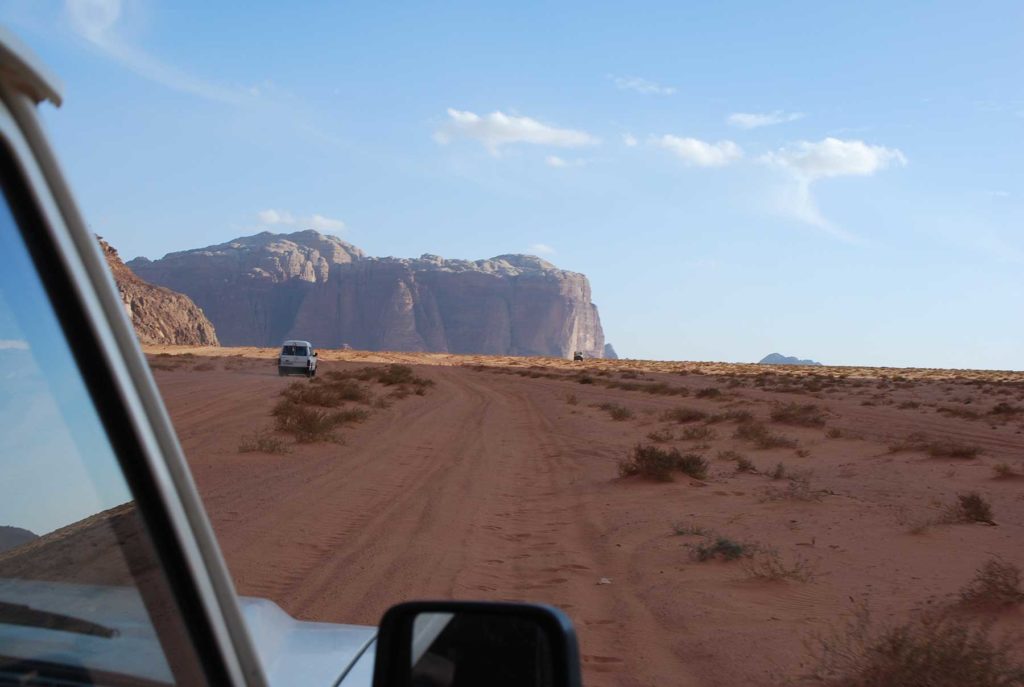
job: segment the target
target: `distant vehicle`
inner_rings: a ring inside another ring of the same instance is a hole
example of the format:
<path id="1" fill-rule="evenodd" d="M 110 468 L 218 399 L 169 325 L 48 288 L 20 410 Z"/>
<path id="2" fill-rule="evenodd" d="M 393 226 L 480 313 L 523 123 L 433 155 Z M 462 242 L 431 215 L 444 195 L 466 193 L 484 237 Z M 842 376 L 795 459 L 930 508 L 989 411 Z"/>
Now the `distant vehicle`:
<path id="1" fill-rule="evenodd" d="M 583 352 L 579 351 L 575 351 L 577 352 L 574 352 L 573 360 L 576 361 L 583 361 L 584 357 Z"/>
<path id="2" fill-rule="evenodd" d="M 315 376 L 317 367 L 317 355 L 310 342 L 298 340 L 284 341 L 278 363 L 279 377 L 291 374 L 301 374 L 311 378 Z"/>

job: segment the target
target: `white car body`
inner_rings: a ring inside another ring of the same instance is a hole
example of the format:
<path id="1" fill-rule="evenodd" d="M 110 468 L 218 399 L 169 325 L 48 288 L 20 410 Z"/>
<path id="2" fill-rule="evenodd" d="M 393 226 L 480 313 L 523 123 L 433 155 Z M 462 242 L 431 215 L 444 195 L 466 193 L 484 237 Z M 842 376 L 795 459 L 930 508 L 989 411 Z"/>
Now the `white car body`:
<path id="1" fill-rule="evenodd" d="M 310 342 L 299 340 L 289 340 L 284 342 L 279 356 L 278 365 L 279 375 L 300 374 L 310 377 L 315 376 L 317 367 L 317 355 Z"/>

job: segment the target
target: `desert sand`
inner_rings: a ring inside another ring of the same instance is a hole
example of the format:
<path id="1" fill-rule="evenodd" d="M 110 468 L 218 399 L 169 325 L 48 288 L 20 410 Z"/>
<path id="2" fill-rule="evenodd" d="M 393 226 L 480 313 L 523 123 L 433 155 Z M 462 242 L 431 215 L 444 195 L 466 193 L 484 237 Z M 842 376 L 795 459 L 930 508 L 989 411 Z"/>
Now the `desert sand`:
<path id="1" fill-rule="evenodd" d="M 347 351 L 322 351 L 320 379 L 330 372 L 396 362 L 408 364 L 435 386 L 370 410 L 367 420 L 342 427 L 340 442 L 297 443 L 274 430 L 272 410 L 285 389 L 306 379 L 277 377 L 274 350 L 150 347 L 147 353 L 240 594 L 271 598 L 298 618 L 374 625 L 392 603 L 417 598 L 510 599 L 549 603 L 564 609 L 577 625 L 587 686 L 776 684 L 808 674 L 814 662 L 805 644 L 868 608 L 877 622 L 900 623 L 922 609 L 946 607 L 994 622 L 998 630 L 1024 630 L 1024 611 L 961 608 L 959 592 L 992 557 L 1024 567 L 1024 413 L 1024 373 L 856 368 L 775 368 L 751 365 L 562 360 Z M 704 480 L 677 473 L 669 483 L 619 475 L 619 463 L 640 442 L 700 454 L 711 465 Z M 796 446 L 764 449 L 734 436 L 742 410 Z M 992 506 L 991 522 L 954 522 L 949 516 L 959 494 L 977 492 Z M 696 550 L 722 536 L 758 552 L 753 558 L 697 560 Z M 816 405 L 825 423 L 802 426 L 770 421 L 772 410 L 793 403 Z M 240 452 L 239 447 L 260 430 L 283 439 L 288 453 Z M 701 411 L 712 418 L 684 423 L 661 419 L 674 407 Z M 754 562 L 769 558 L 788 572 L 757 577 Z M 959 448 L 963 457 L 929 456 L 928 445 Z M 616 421 L 600 404 L 620 404 L 628 417 Z M 745 472 L 729 451 L 738 452 L 753 465 Z M 772 479 L 779 462 L 788 476 Z M 389 388 L 370 384 L 379 397 Z M 645 392 L 660 382 L 663 394 Z"/>

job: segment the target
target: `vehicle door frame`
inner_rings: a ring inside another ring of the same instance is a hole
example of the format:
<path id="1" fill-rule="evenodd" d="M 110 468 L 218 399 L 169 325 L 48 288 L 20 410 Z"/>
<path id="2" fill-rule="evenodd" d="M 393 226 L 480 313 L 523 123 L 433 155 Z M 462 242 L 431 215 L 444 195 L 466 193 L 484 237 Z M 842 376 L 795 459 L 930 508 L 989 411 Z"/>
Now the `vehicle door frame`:
<path id="1" fill-rule="evenodd" d="M 10 79 L 0 77 L 0 152 L 25 194 L 23 201 L 38 219 L 38 231 L 22 231 L 33 260 L 118 459 L 210 684 L 265 687 L 266 681 L 238 603 L 236 592 L 164 405 L 95 237 L 88 229 L 74 201 L 39 122 L 35 102 Z"/>

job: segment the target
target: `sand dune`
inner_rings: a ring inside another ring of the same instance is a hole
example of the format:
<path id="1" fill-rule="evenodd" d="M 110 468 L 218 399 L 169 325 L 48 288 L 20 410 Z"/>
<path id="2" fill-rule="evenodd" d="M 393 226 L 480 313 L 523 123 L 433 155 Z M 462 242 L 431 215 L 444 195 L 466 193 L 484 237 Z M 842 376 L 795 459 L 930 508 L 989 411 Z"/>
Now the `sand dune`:
<path id="1" fill-rule="evenodd" d="M 900 622 L 919 609 L 952 605 L 980 565 L 994 556 L 1024 567 L 1024 471 L 1024 373 L 854 368 L 770 368 L 746 365 L 559 360 L 347 351 L 321 352 L 321 372 L 359 369 L 369 364 L 404 362 L 435 383 L 423 396 L 411 395 L 371 409 L 367 421 L 340 430 L 345 443 L 293 444 L 288 454 L 239 453 L 239 444 L 258 429 L 273 429 L 272 408 L 289 385 L 309 382 L 277 378 L 273 351 L 257 349 L 182 349 L 150 347 L 151 362 L 240 593 L 268 597 L 301 618 L 374 624 L 389 604 L 413 598 L 527 599 L 565 608 L 578 626 L 587 685 L 705 685 L 772 684 L 810 669 L 804 639 L 841 623 L 863 603 L 882 621 Z M 619 476 L 618 463 L 651 432 L 661 432 L 662 446 L 699 453 L 711 462 L 706 480 L 678 476 L 669 484 Z M 749 561 L 695 560 L 694 548 L 719 536 L 774 552 L 786 567 L 801 561 L 812 574 L 808 581 L 753 578 Z M 745 410 L 797 447 L 761 449 L 735 436 L 736 421 L 677 423 L 660 420 L 662 412 L 678 406 L 712 415 Z M 965 492 L 978 492 L 991 504 L 995 524 L 934 524 Z M 825 426 L 792 426 L 769 421 L 772 409 L 791 402 L 819 406 Z M 978 450 L 974 458 L 930 457 L 924 443 L 896 453 L 889 448 L 917 432 L 936 444 Z M 1024 629 L 1021 609 L 992 616 L 998 627 Z M 717 456 L 731 449 L 751 460 L 755 471 L 738 473 L 736 461 Z M 617 422 L 596 404 L 622 404 L 633 416 Z M 685 440 L 685 430 L 708 426 L 710 436 Z M 779 462 L 795 480 L 769 477 Z M 662 393 L 644 393 L 660 382 Z M 370 384 L 379 396 L 389 389 Z"/>

